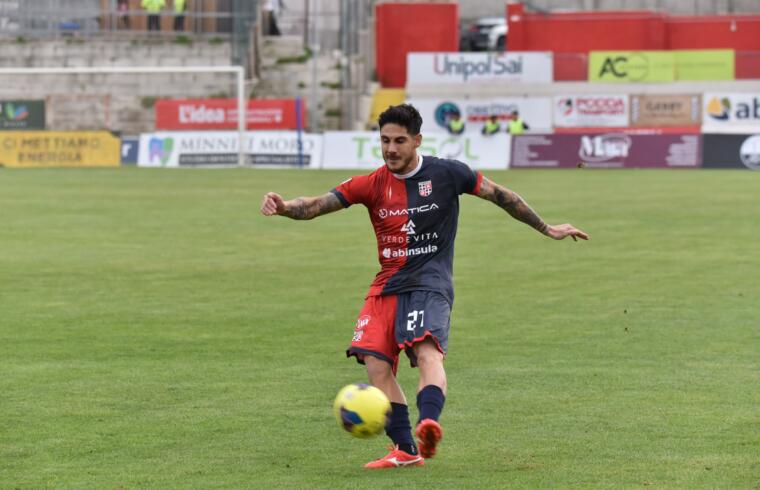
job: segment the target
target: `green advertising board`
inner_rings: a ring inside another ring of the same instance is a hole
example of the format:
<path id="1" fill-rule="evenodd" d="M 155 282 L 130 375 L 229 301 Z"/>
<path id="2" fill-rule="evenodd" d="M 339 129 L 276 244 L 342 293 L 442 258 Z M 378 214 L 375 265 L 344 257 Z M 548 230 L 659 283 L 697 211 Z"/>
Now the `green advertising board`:
<path id="1" fill-rule="evenodd" d="M 592 82 L 628 83 L 633 82 L 671 82 L 675 80 L 675 59 L 672 51 L 628 51 L 624 52 L 612 51 L 593 51 L 589 53 L 588 72 L 588 79 Z"/>
<path id="2" fill-rule="evenodd" d="M 693 81 L 707 80 L 710 81 L 731 80 L 735 80 L 735 50 L 725 49 L 723 50 L 681 50 L 673 51 L 675 56 L 676 74 L 676 80 Z"/>
<path id="3" fill-rule="evenodd" d="M 45 129 L 45 102 L 42 100 L 0 100 L 0 130 L 16 130 Z"/>

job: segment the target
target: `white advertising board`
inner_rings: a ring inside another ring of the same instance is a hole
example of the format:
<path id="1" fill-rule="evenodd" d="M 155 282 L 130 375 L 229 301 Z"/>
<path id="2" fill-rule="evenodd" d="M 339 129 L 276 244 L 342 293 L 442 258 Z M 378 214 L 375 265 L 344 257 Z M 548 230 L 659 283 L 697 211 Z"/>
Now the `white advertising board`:
<path id="1" fill-rule="evenodd" d="M 497 53 L 427 52 L 425 53 L 408 53 L 407 58 L 407 85 L 424 84 L 436 85 L 441 84 L 458 84 L 481 83 L 485 84 L 504 83 L 549 83 L 553 81 L 553 56 L 551 52 L 509 52 Z"/>
<path id="2" fill-rule="evenodd" d="M 446 133 L 423 133 L 423 141 L 417 152 L 423 155 L 459 160 L 476 169 L 508 169 L 511 138 L 505 133 L 489 136 L 478 134 L 467 134 L 452 136 Z M 383 164 L 383 160 L 379 132 L 325 132 L 324 137 L 324 145 L 323 168 L 337 168 L 374 170 Z"/>
<path id="3" fill-rule="evenodd" d="M 629 99 L 627 95 L 595 95 L 560 95 L 554 97 L 554 125 L 558 127 L 625 127 L 629 125 Z"/>
<path id="4" fill-rule="evenodd" d="M 480 133 L 483 125 L 490 115 L 496 115 L 506 131 L 506 124 L 511 117 L 512 112 L 519 111 L 521 117 L 529 126 L 531 130 L 548 131 L 552 129 L 552 100 L 548 97 L 512 97 L 511 98 L 467 99 L 412 98 L 407 101 L 419 111 L 423 119 L 422 131 L 445 131 L 447 127 L 447 122 L 453 113 L 458 113 L 465 122 L 465 132 L 473 132 Z"/>
<path id="5" fill-rule="evenodd" d="M 760 89 L 758 92 L 740 93 L 705 93 L 702 98 L 703 102 L 703 126 L 712 127 L 729 126 L 760 125 Z"/>
<path id="6" fill-rule="evenodd" d="M 238 153 L 239 133 L 234 131 L 198 131 L 194 132 L 161 132 L 141 134 L 137 165 L 147 167 L 229 166 L 238 164 Z M 245 135 L 245 145 L 246 163 L 250 165 L 299 166 L 297 131 L 247 131 Z M 303 167 L 317 168 L 321 166 L 322 148 L 322 135 L 303 133 L 302 137 Z"/>

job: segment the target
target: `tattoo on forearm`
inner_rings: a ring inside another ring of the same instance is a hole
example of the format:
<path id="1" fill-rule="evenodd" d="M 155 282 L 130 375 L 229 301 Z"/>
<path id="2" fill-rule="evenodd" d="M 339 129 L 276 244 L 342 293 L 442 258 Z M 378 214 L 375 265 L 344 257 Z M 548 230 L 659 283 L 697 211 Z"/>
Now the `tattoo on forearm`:
<path id="1" fill-rule="evenodd" d="M 308 220 L 337 210 L 342 207 L 337 197 L 331 193 L 315 198 L 302 197 L 294 199 L 288 203 L 285 215 L 293 219 L 300 220 Z"/>
<path id="2" fill-rule="evenodd" d="M 481 196 L 491 201 L 509 213 L 514 218 L 527 224 L 543 234 L 546 234 L 548 226 L 538 215 L 519 195 L 508 189 L 502 187 L 488 181 L 488 187 L 483 195 Z"/>

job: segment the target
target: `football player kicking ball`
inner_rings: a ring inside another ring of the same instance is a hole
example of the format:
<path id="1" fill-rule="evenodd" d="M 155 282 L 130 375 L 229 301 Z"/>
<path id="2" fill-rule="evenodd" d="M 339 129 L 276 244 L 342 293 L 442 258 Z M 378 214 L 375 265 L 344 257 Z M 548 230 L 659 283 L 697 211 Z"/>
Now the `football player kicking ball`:
<path id="1" fill-rule="evenodd" d="M 385 431 L 395 445 L 385 457 L 366 464 L 365 468 L 388 468 L 423 465 L 424 459 L 433 457 L 444 433 L 438 421 L 444 405 L 447 388 L 444 360 L 447 349 L 453 298 L 452 269 L 460 194 L 468 193 L 493 202 L 512 216 L 556 241 L 567 237 L 589 239 L 587 234 L 569 224 L 548 225 L 514 192 L 490 181 L 460 161 L 417 155 L 421 141 L 422 118 L 414 107 L 405 104 L 389 108 L 378 117 L 384 165 L 370 174 L 351 178 L 320 197 L 302 197 L 287 201 L 274 192 L 266 193 L 260 211 L 266 216 L 280 215 L 295 219 L 310 219 L 357 204 L 366 205 L 376 236 L 381 269 L 371 285 L 358 319 L 347 354 L 366 366 L 370 383 L 383 391 L 391 400 L 392 414 Z M 419 417 L 416 427 L 417 445 L 412 435 L 406 398 L 396 378 L 400 350 L 405 351 L 413 367 L 419 367 L 417 402 Z"/>

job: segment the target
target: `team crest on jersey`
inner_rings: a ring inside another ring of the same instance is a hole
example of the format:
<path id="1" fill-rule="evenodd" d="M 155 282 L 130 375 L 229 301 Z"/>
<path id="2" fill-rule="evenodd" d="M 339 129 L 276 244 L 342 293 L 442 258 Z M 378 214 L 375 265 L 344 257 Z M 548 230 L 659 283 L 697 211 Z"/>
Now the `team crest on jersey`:
<path id="1" fill-rule="evenodd" d="M 428 180 L 429 181 L 420 182 L 418 183 L 419 195 L 423 197 L 427 197 L 431 195 L 432 193 L 432 181 Z"/>

